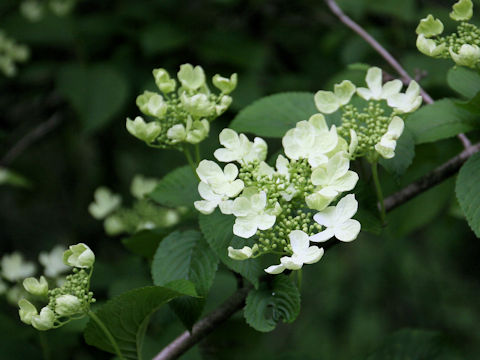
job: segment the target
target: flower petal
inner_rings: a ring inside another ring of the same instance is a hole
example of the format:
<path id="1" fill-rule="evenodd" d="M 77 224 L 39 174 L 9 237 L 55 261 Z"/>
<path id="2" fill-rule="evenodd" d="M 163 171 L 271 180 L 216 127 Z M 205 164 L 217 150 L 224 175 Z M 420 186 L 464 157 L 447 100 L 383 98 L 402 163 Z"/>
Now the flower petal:
<path id="1" fill-rule="evenodd" d="M 335 234 L 334 229 L 332 228 L 327 228 L 327 229 L 318 233 L 314 235 L 310 236 L 310 241 L 315 242 L 324 242 L 332 238 Z"/>
<path id="2" fill-rule="evenodd" d="M 344 242 L 348 242 L 352 241 L 356 239 L 361 229 L 361 225 L 358 221 L 353 219 L 349 219 L 340 225 L 335 228 L 335 237 L 339 240 Z"/>
<path id="3" fill-rule="evenodd" d="M 270 274 L 277 274 L 282 273 L 285 269 L 285 267 L 281 264 L 277 265 L 272 265 L 265 269 L 263 270 L 266 272 Z"/>
<path id="4" fill-rule="evenodd" d="M 305 251 L 308 247 L 309 245 L 309 236 L 304 232 L 300 230 L 294 230 L 289 233 L 290 244 L 294 253 L 301 253 Z"/>
<path id="5" fill-rule="evenodd" d="M 343 223 L 345 221 L 351 218 L 357 212 L 358 208 L 358 203 L 353 194 L 348 194 L 341 199 L 337 204 L 335 208 L 335 224 Z"/>

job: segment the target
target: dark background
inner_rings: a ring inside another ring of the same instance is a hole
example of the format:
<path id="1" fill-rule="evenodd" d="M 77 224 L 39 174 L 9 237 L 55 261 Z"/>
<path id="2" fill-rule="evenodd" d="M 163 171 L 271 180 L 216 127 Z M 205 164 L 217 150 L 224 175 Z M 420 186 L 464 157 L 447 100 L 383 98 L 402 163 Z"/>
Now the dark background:
<path id="1" fill-rule="evenodd" d="M 21 251 L 29 260 L 36 261 L 37 254 L 58 244 L 88 243 L 98 255 L 92 288 L 100 302 L 127 289 L 151 283 L 147 262 L 127 252 L 118 239 L 105 236 L 102 225 L 89 215 L 87 208 L 97 187 L 105 184 L 128 199 L 130 180 L 138 173 L 159 178 L 186 162 L 179 152 L 150 149 L 125 131 L 125 117 L 138 115 L 134 97 L 153 84 L 151 69 L 162 66 L 175 75 L 180 63 L 202 64 L 207 75 L 239 73 L 239 82 L 231 109 L 216 121 L 210 139 L 201 147 L 206 158 L 217 145 L 217 133 L 231 121 L 237 111 L 262 96 L 288 90 L 311 91 L 330 89 L 335 81 L 348 78 L 359 82 L 358 73 L 347 68 L 350 63 L 366 63 L 379 66 L 394 74 L 382 58 L 331 14 L 323 1 L 304 0 L 128 1 L 79 1 L 72 14 L 60 18 L 50 13 L 34 24 L 20 15 L 17 0 L 0 0 L 0 29 L 31 48 L 31 60 L 19 66 L 19 74 L 10 80 L 0 75 L 0 158 L 34 128 L 54 116 L 59 124 L 7 164 L 34 184 L 30 189 L 0 186 L 0 254 Z M 321 262 L 304 270 L 301 314 L 294 324 L 279 326 L 274 332 L 262 335 L 247 327 L 240 314 L 186 355 L 185 359 L 364 359 L 395 332 L 407 328 L 422 329 L 421 336 L 432 336 L 444 346 L 443 359 L 480 359 L 480 263 L 478 259 L 480 245 L 460 213 L 454 195 L 454 183 L 451 179 L 390 214 L 388 232 L 380 237 L 361 235 L 356 242 L 331 249 Z M 447 20 L 452 1 L 339 0 L 343 9 L 377 38 L 413 74 L 425 74 L 420 83 L 436 98 L 455 95 L 446 85 L 445 76 L 452 63 L 423 56 L 415 48 L 415 26 L 428 12 Z M 19 321 L 16 307 L 0 298 L 0 359 L 41 359 L 38 333 Z M 387 193 L 399 188 L 462 150 L 458 141 L 453 139 L 417 147 L 413 167 L 399 180 L 382 173 Z M 85 345 L 81 333 L 84 322 L 80 321 L 61 329 L 44 333 L 53 359 L 106 359 L 110 356 Z M 164 309 L 153 319 L 146 347 L 147 359 L 183 330 L 178 320 Z M 235 278 L 223 268 L 218 274 L 206 308 L 211 309 L 235 290 Z M 84 68 L 89 77 L 76 79 L 66 76 L 70 68 Z M 94 73 L 113 73 L 116 81 L 100 85 Z M 75 104 L 75 95 L 86 102 Z M 447 31 L 454 25 L 444 20 Z"/>

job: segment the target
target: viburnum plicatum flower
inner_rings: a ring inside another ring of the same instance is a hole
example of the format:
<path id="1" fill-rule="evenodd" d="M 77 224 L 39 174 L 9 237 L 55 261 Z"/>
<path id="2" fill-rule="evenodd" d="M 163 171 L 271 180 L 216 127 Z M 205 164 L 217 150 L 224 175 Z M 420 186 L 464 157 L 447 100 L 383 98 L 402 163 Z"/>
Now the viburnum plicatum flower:
<path id="1" fill-rule="evenodd" d="M 382 85 L 382 70 L 377 67 L 371 67 L 367 72 L 366 78 L 365 78 L 368 88 L 362 88 L 364 87 L 357 88 L 357 94 L 366 100 L 382 100 L 387 99 L 391 96 L 400 92 L 402 88 L 402 81 L 397 79 L 389 81 Z"/>
<path id="2" fill-rule="evenodd" d="M 207 160 L 202 160 L 199 165 L 196 171 L 201 181 L 209 185 L 216 194 L 225 195 L 229 197 L 233 197 L 239 194 L 244 188 L 243 180 L 237 179 L 238 173 L 238 168 L 233 164 L 227 164 L 223 171 L 217 163 Z"/>
<path id="3" fill-rule="evenodd" d="M 386 133 L 382 137 L 379 142 L 375 146 L 376 151 L 383 157 L 387 159 L 393 158 L 395 155 L 396 142 L 403 132 L 404 128 L 404 122 L 400 117 L 396 116 L 392 120 L 389 125 Z"/>
<path id="4" fill-rule="evenodd" d="M 332 113 L 336 111 L 342 106 L 348 104 L 352 96 L 355 92 L 355 86 L 352 82 L 348 80 L 344 80 L 339 84 L 335 84 L 333 92 L 329 91 L 321 90 L 316 93 L 314 98 L 317 108 L 323 113 L 328 114 Z"/>
<path id="5" fill-rule="evenodd" d="M 418 109 L 422 102 L 422 97 L 420 94 L 420 87 L 416 81 L 412 80 L 409 85 L 405 93 L 397 93 L 393 94 L 387 98 L 387 102 L 389 106 L 393 108 L 399 113 L 409 113 L 414 111 Z"/>
<path id="6" fill-rule="evenodd" d="M 214 153 L 216 159 L 222 162 L 229 162 L 236 161 L 243 165 L 254 161 L 263 161 L 266 159 L 267 149 L 267 144 L 263 139 L 256 137 L 253 142 L 250 142 L 247 137 L 243 134 L 238 135 L 234 130 L 226 128 L 219 135 L 220 144 L 224 146 L 224 148 L 217 149 Z"/>

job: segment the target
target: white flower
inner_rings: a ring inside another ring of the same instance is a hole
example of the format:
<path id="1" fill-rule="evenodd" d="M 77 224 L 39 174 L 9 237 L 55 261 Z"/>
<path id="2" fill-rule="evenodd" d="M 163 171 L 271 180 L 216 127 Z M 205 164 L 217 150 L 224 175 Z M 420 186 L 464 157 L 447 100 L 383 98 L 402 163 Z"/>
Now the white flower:
<path id="1" fill-rule="evenodd" d="M 121 196 L 117 194 L 112 193 L 111 190 L 105 187 L 99 187 L 94 194 L 94 201 L 90 204 L 88 209 L 90 213 L 95 219 L 99 220 L 103 219 L 114 211 L 120 206 L 121 202 Z"/>
<path id="2" fill-rule="evenodd" d="M 205 85 L 205 76 L 202 66 L 197 66 L 193 67 L 191 64 L 187 63 L 180 66 L 180 70 L 177 74 L 177 76 L 180 81 L 182 86 L 190 90 L 196 90 Z"/>
<path id="3" fill-rule="evenodd" d="M 55 304 L 55 312 L 62 316 L 69 316 L 83 311 L 81 302 L 79 298 L 73 295 L 67 294 L 66 295 L 62 295 L 57 298 Z"/>
<path id="4" fill-rule="evenodd" d="M 114 214 L 109 216 L 105 219 L 103 224 L 105 232 L 110 236 L 115 236 L 120 234 L 126 231 L 127 230 L 120 216 Z"/>
<path id="5" fill-rule="evenodd" d="M 166 94 L 171 92 L 175 90 L 176 86 L 176 82 L 175 79 L 171 79 L 168 73 L 165 69 L 160 68 L 158 69 L 154 69 L 153 72 L 154 79 L 157 86 L 162 92 Z"/>
<path id="6" fill-rule="evenodd" d="M 420 87 L 416 81 L 412 80 L 409 85 L 405 93 L 394 94 L 388 97 L 387 100 L 388 105 L 393 108 L 400 113 L 409 113 L 414 111 L 419 108 L 422 102 L 422 96 L 418 94 L 420 94 Z"/>
<path id="7" fill-rule="evenodd" d="M 324 117 L 322 114 L 315 114 L 307 121 L 301 121 L 297 123 L 295 128 L 288 130 L 282 140 L 285 153 L 291 160 L 308 159 L 309 164 L 314 167 L 327 163 L 328 159 L 327 153 L 333 150 L 337 145 L 339 141 L 335 125 L 329 130 Z"/>
<path id="8" fill-rule="evenodd" d="M 136 103 L 142 113 L 146 115 L 160 118 L 166 113 L 167 109 L 167 105 L 162 96 L 159 94 L 149 91 L 144 91 L 144 93 L 138 96 L 136 100 Z"/>
<path id="9" fill-rule="evenodd" d="M 80 243 L 75 245 L 70 246 L 69 249 L 64 252 L 63 259 L 64 263 L 69 266 L 81 268 L 89 268 L 93 266 L 95 260 L 95 256 L 93 252 L 85 243 Z"/>
<path id="10" fill-rule="evenodd" d="M 128 132 L 135 137 L 147 143 L 152 143 L 158 136 L 161 132 L 161 126 L 158 122 L 154 121 L 146 123 L 142 117 L 138 116 L 133 120 L 127 118 L 126 123 L 126 127 Z"/>
<path id="11" fill-rule="evenodd" d="M 234 130 L 226 128 L 220 133 L 219 138 L 220 144 L 224 146 L 224 148 L 217 149 L 214 153 L 215 158 L 222 162 L 229 162 L 236 161 L 242 164 L 258 161 L 260 162 L 266 160 L 267 150 L 267 144 L 263 139 L 256 137 L 253 142 L 250 142 L 244 134 L 237 134 Z"/>
<path id="12" fill-rule="evenodd" d="M 403 132 L 404 128 L 404 122 L 400 117 L 396 116 L 391 120 L 386 133 L 381 137 L 380 142 L 375 145 L 376 151 L 383 157 L 387 159 L 393 158 L 395 155 L 396 142 Z"/>
<path id="13" fill-rule="evenodd" d="M 26 324 L 31 325 L 33 316 L 39 315 L 38 314 L 38 312 L 36 308 L 32 303 L 27 300 L 23 298 L 18 301 L 19 311 L 20 320 Z"/>
<path id="14" fill-rule="evenodd" d="M 61 245 L 57 245 L 49 252 L 41 252 L 38 259 L 40 263 L 44 266 L 44 274 L 48 277 L 55 278 L 70 269 L 63 262 L 63 254 L 66 249 Z"/>
<path id="15" fill-rule="evenodd" d="M 206 94 L 200 93 L 190 96 L 185 93 L 181 93 L 180 99 L 186 111 L 195 117 L 207 117 L 213 115 L 215 111 L 215 104 L 211 102 Z"/>
<path id="16" fill-rule="evenodd" d="M 435 41 L 431 39 L 427 39 L 423 34 L 419 34 L 416 41 L 416 45 L 419 51 L 428 56 L 435 57 L 439 56 L 445 51 L 446 47 L 445 43 L 437 44 Z"/>
<path id="17" fill-rule="evenodd" d="M 350 143 L 348 149 L 348 155 L 352 158 L 354 154 L 358 145 L 358 137 L 356 132 L 352 129 L 350 129 Z"/>
<path id="18" fill-rule="evenodd" d="M 355 186 L 359 178 L 356 172 L 349 170 L 349 160 L 342 151 L 333 156 L 326 165 L 319 167 L 312 172 L 311 181 L 313 185 L 318 186 L 317 190 L 312 194 L 307 196 L 305 200 L 307 204 L 311 209 L 322 210 L 336 197 L 342 192 L 352 190 Z"/>
<path id="19" fill-rule="evenodd" d="M 233 259 L 236 260 L 245 260 L 251 258 L 253 251 L 251 247 L 245 246 L 241 249 L 235 249 L 229 245 L 228 250 L 228 256 Z"/>
<path id="20" fill-rule="evenodd" d="M 266 211 L 267 201 L 267 197 L 265 191 L 258 192 L 254 189 L 246 189 L 243 195 L 237 198 L 233 202 L 232 212 L 236 217 L 235 223 L 233 227 L 233 233 L 238 236 L 244 238 L 249 238 L 256 234 L 258 229 L 262 230 L 266 230 L 272 227 L 276 220 L 276 215 L 273 214 L 277 209 L 270 211 Z"/>
<path id="21" fill-rule="evenodd" d="M 1 264 L 2 271 L 1 275 L 6 279 L 12 282 L 18 281 L 30 276 L 34 275 L 36 268 L 34 264 L 30 262 L 24 260 L 22 254 L 15 252 L 11 254 L 7 254 L 2 257 Z"/>
<path id="22" fill-rule="evenodd" d="M 154 178 L 148 178 L 138 173 L 133 179 L 130 187 L 130 191 L 133 196 L 138 199 L 143 199 L 145 196 L 153 191 L 157 185 L 159 181 Z"/>
<path id="23" fill-rule="evenodd" d="M 55 315 L 53 311 L 49 308 L 47 307 L 43 307 L 45 308 L 42 308 L 39 315 L 33 315 L 31 318 L 31 325 L 36 329 L 42 331 L 48 330 L 54 327 Z"/>
<path id="24" fill-rule="evenodd" d="M 312 264 L 318 262 L 322 257 L 324 253 L 323 248 L 319 248 L 316 246 L 310 246 L 309 237 L 306 233 L 300 230 L 293 230 L 289 235 L 290 243 L 293 253 L 291 256 L 285 256 L 280 259 L 281 264 L 268 267 L 265 271 L 270 274 L 278 274 L 282 272 L 286 269 L 295 270 L 301 269 L 304 264 Z"/>
<path id="25" fill-rule="evenodd" d="M 40 281 L 33 277 L 26 278 L 23 282 L 23 286 L 27 292 L 33 295 L 40 296 L 46 296 L 48 292 L 48 284 L 46 279 L 44 276 L 40 276 Z"/>
<path id="26" fill-rule="evenodd" d="M 240 193 L 244 189 L 244 184 L 242 180 L 236 179 L 238 174 L 238 168 L 233 164 L 227 164 L 223 171 L 217 163 L 207 160 L 202 160 L 196 170 L 200 180 L 209 185 L 214 192 L 219 195 L 225 195 L 228 197 L 234 197 Z"/>
<path id="27" fill-rule="evenodd" d="M 320 212 L 314 215 L 314 220 L 319 224 L 327 228 L 326 229 L 310 237 L 310 241 L 315 242 L 324 242 L 335 236 L 338 240 L 346 242 L 353 241 L 358 235 L 362 225 L 356 220 L 350 218 L 357 212 L 358 204 L 353 194 L 349 194 L 341 199 L 336 206 L 331 206 Z"/>
<path id="28" fill-rule="evenodd" d="M 332 113 L 338 110 L 338 108 L 348 103 L 355 92 L 355 86 L 352 82 L 348 80 L 344 80 L 339 84 L 334 84 L 334 92 L 327 91 L 321 90 L 316 93 L 314 97 L 315 103 L 318 110 L 323 113 L 328 114 Z"/>
<path id="29" fill-rule="evenodd" d="M 395 94 L 399 93 L 402 87 L 402 82 L 398 79 L 386 82 L 382 87 L 382 70 L 377 67 L 371 67 L 367 72 L 366 81 L 368 88 L 357 88 L 357 94 L 366 100 L 377 100 L 386 99 Z"/>
<path id="30" fill-rule="evenodd" d="M 198 188 L 199 193 L 203 200 L 197 201 L 194 202 L 194 205 L 197 210 L 203 214 L 211 214 L 215 209 L 218 206 L 223 202 L 229 198 L 223 194 L 218 194 L 214 192 L 210 186 L 203 181 L 199 183 Z"/>
<path id="31" fill-rule="evenodd" d="M 223 77 L 218 74 L 217 74 L 213 77 L 212 81 L 215 87 L 216 87 L 223 92 L 221 93 L 227 94 L 231 93 L 236 87 L 237 85 L 238 77 L 236 73 L 235 73 L 230 76 L 230 78 Z"/>
<path id="32" fill-rule="evenodd" d="M 460 48 L 458 53 L 455 53 L 452 48 L 449 48 L 449 52 L 452 58 L 457 65 L 470 67 L 473 68 L 477 65 L 480 60 L 480 49 L 477 45 L 463 44 Z"/>
<path id="33" fill-rule="evenodd" d="M 223 95 L 220 99 L 220 102 L 216 105 L 215 106 L 215 111 L 218 116 L 219 116 L 225 112 L 231 104 L 233 100 L 232 97 L 231 97 L 227 95 Z"/>
<path id="34" fill-rule="evenodd" d="M 182 142 L 185 141 L 192 144 L 196 144 L 200 142 L 205 139 L 208 135 L 210 128 L 210 124 L 207 119 L 197 120 L 193 121 L 191 117 L 188 117 L 185 127 L 183 124 L 177 124 L 171 127 L 167 132 L 167 137 L 174 143 Z"/>

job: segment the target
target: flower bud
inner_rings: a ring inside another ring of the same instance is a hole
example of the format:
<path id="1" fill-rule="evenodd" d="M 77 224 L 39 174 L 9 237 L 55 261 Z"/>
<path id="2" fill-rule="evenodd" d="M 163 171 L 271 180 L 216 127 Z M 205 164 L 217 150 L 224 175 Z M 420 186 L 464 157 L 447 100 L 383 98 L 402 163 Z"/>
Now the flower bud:
<path id="1" fill-rule="evenodd" d="M 23 284 L 24 287 L 27 292 L 33 295 L 40 296 L 46 296 L 48 292 L 48 284 L 44 276 L 41 276 L 39 281 L 35 277 L 31 277 L 24 279 Z"/>
<path id="2" fill-rule="evenodd" d="M 197 66 L 193 67 L 192 65 L 187 63 L 180 66 L 180 70 L 177 75 L 180 81 L 184 87 L 190 90 L 196 90 L 205 85 L 205 76 L 202 66 Z"/>
<path id="3" fill-rule="evenodd" d="M 249 259 L 252 255 L 252 250 L 250 247 L 246 246 L 241 249 L 235 249 L 229 245 L 228 250 L 228 256 L 233 259 L 236 260 L 244 260 Z"/>
<path id="4" fill-rule="evenodd" d="M 186 111 L 193 116 L 198 117 L 204 117 L 213 115 L 214 111 L 215 111 L 215 107 L 213 103 L 209 101 L 208 96 L 204 94 L 196 94 L 192 96 L 188 96 L 185 92 L 181 96 L 181 101 Z"/>
<path id="5" fill-rule="evenodd" d="M 479 63 L 480 59 L 480 49 L 477 45 L 463 44 L 460 48 L 458 53 L 455 53 L 452 48 L 449 48 L 449 51 L 452 58 L 457 65 L 465 66 L 473 68 Z"/>
<path id="6" fill-rule="evenodd" d="M 423 34 L 419 34 L 417 38 L 416 45 L 419 51 L 428 56 L 435 57 L 439 56 L 445 51 L 446 47 L 447 46 L 443 43 L 437 45 L 435 41 L 431 39 L 427 39 Z"/>
<path id="7" fill-rule="evenodd" d="M 212 79 L 212 81 L 215 87 L 216 87 L 223 92 L 221 93 L 227 94 L 231 93 L 236 87 L 237 85 L 238 77 L 236 73 L 235 73 L 230 76 L 230 78 L 223 77 L 218 74 L 215 75 Z"/>
<path id="8" fill-rule="evenodd" d="M 443 23 L 438 19 L 436 19 L 431 15 L 429 15 L 425 18 L 420 20 L 420 22 L 416 29 L 416 33 L 419 35 L 421 34 L 425 36 L 427 38 L 438 35 L 442 33 L 444 29 Z"/>
<path id="9" fill-rule="evenodd" d="M 29 325 L 32 323 L 32 317 L 39 314 L 38 313 L 36 307 L 26 299 L 23 298 L 18 301 L 19 311 L 19 315 L 22 322 Z"/>
<path id="10" fill-rule="evenodd" d="M 129 133 L 139 139 L 148 143 L 152 143 L 158 136 L 161 132 L 161 127 L 159 123 L 154 121 L 152 122 L 146 123 L 142 117 L 138 116 L 133 120 L 127 118 L 126 127 Z"/>
<path id="11" fill-rule="evenodd" d="M 174 91 L 176 87 L 176 83 L 175 79 L 171 79 L 168 73 L 165 69 L 160 68 L 158 69 L 154 69 L 153 71 L 153 75 L 155 79 L 155 82 L 158 88 L 165 94 L 167 94 Z"/>
<path id="12" fill-rule="evenodd" d="M 228 96 L 229 95 L 225 95 L 220 99 L 220 103 L 214 107 L 217 114 L 218 115 L 220 115 L 224 113 L 232 103 L 232 97 Z"/>
<path id="13" fill-rule="evenodd" d="M 68 295 L 62 295 L 57 298 L 55 304 L 55 312 L 62 316 L 70 316 L 78 313 L 83 312 L 82 304 L 78 297 L 72 295 L 66 294 Z"/>
<path id="14" fill-rule="evenodd" d="M 55 319 L 55 315 L 53 311 L 49 308 L 45 307 L 41 310 L 39 315 L 33 315 L 31 319 L 31 323 L 34 328 L 41 331 L 49 330 L 49 329 L 53 328 L 54 323 Z"/>
<path id="15" fill-rule="evenodd" d="M 93 252 L 85 243 L 80 243 L 75 245 L 70 246 L 68 250 L 64 252 L 63 259 L 64 263 L 69 266 L 81 268 L 89 268 L 93 266 L 95 260 L 95 256 Z"/>
<path id="16" fill-rule="evenodd" d="M 451 7 L 453 11 L 449 14 L 452 19 L 458 21 L 468 21 L 473 15 L 473 4 L 471 0 L 460 0 Z"/>
<path id="17" fill-rule="evenodd" d="M 167 131 L 167 137 L 174 143 L 182 142 L 185 140 L 186 136 L 186 130 L 184 125 L 181 124 L 177 124 L 173 126 Z"/>
<path id="18" fill-rule="evenodd" d="M 143 94 L 138 96 L 136 100 L 136 103 L 142 113 L 149 116 L 153 116 L 159 118 L 165 114 L 167 110 L 167 105 L 161 95 L 150 91 L 145 91 Z"/>
<path id="19" fill-rule="evenodd" d="M 196 144 L 204 140 L 208 135 L 210 128 L 210 124 L 207 119 L 204 119 L 200 120 L 196 120 L 191 124 L 191 128 L 187 132 L 186 140 L 187 142 L 192 144 Z"/>

